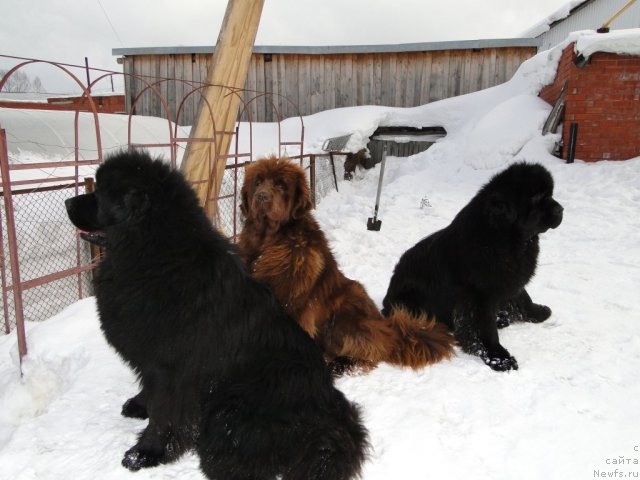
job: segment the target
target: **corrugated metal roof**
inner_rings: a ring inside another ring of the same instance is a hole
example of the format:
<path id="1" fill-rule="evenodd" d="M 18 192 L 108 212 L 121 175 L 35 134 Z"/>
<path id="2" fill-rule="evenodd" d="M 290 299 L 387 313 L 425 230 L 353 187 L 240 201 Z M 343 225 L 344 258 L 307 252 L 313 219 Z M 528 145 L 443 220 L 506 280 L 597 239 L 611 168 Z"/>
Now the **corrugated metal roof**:
<path id="1" fill-rule="evenodd" d="M 469 49 L 499 48 L 518 47 L 538 47 L 541 43 L 539 39 L 531 38 L 510 38 L 508 39 L 489 39 L 416 43 L 388 45 L 359 45 L 337 46 L 253 46 L 253 52 L 260 54 L 299 54 L 312 55 L 335 54 L 382 53 L 393 53 Z M 113 48 L 112 54 L 118 56 L 145 55 L 190 54 L 209 54 L 213 52 L 214 46 L 175 46 L 168 47 Z"/>

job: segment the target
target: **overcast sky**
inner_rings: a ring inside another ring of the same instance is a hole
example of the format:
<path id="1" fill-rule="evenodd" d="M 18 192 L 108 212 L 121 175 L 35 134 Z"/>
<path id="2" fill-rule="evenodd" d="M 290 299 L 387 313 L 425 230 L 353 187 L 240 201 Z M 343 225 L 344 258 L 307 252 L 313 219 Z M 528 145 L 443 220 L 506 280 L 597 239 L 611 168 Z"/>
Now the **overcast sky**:
<path id="1" fill-rule="evenodd" d="M 122 71 L 111 52 L 113 48 L 157 46 L 198 46 L 215 44 L 227 4 L 225 0 L 17 0 L 0 0 L 0 54 L 84 65 L 84 58 L 88 57 L 90 66 Z M 569 0 L 265 0 L 256 45 L 322 45 L 385 44 L 515 37 L 566 4 Z M 37 70 L 45 88 L 52 93 L 56 88 L 56 77 L 48 70 Z M 6 68 L 8 63 L 0 61 L 0 68 Z"/>

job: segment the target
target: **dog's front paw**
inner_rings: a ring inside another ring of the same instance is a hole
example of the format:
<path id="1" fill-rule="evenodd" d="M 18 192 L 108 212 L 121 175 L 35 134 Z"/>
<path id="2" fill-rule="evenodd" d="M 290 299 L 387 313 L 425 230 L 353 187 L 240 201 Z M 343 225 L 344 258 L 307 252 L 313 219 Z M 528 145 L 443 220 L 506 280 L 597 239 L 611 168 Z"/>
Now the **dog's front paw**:
<path id="1" fill-rule="evenodd" d="M 161 463 L 160 460 L 160 456 L 152 452 L 142 451 L 137 447 L 133 447 L 125 453 L 122 462 L 123 466 L 132 471 L 136 471 L 145 468 L 154 467 Z"/>
<path id="2" fill-rule="evenodd" d="M 497 315 L 496 320 L 496 324 L 498 329 L 502 329 L 508 327 L 511 323 L 510 321 L 508 312 L 504 311 L 500 311 Z"/>
<path id="3" fill-rule="evenodd" d="M 527 312 L 527 318 L 530 322 L 535 323 L 540 323 L 546 320 L 550 317 L 552 312 L 550 308 L 544 305 L 532 304 Z"/>
<path id="4" fill-rule="evenodd" d="M 484 362 L 491 368 L 496 371 L 518 370 L 518 364 L 516 360 L 503 346 L 498 344 L 486 349 L 483 355 L 481 355 Z"/>
<path id="5" fill-rule="evenodd" d="M 485 363 L 492 369 L 496 371 L 501 371 L 518 370 L 518 365 L 517 361 L 514 357 L 509 355 L 505 357 L 499 356 L 484 356 L 483 359 Z"/>

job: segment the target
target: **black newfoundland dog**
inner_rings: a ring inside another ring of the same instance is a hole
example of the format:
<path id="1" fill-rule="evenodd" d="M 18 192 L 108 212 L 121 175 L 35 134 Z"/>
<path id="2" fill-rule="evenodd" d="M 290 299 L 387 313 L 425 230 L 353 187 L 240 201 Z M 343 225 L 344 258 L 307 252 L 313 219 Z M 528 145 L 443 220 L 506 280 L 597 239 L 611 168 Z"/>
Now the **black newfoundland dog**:
<path id="1" fill-rule="evenodd" d="M 142 391 L 123 405 L 123 415 L 150 419 L 136 444 L 124 454 L 123 465 L 133 470 L 173 461 L 188 449 L 196 448 L 202 469 L 209 478 L 229 480 L 236 479 L 348 479 L 358 476 L 367 451 L 366 431 L 361 423 L 358 410 L 333 386 L 331 375 L 316 344 L 281 308 L 270 291 L 249 276 L 231 244 L 212 228 L 189 185 L 180 173 L 143 153 L 119 153 L 104 162 L 97 171 L 95 193 L 77 196 L 65 202 L 70 219 L 88 241 L 106 238 L 106 254 L 99 266 L 94 283 L 102 329 L 108 341 L 138 374 Z"/>
<path id="2" fill-rule="evenodd" d="M 448 325 L 465 352 L 480 356 L 493 370 L 504 371 L 518 368 L 517 362 L 499 342 L 497 329 L 515 321 L 542 322 L 550 316 L 551 310 L 545 306 L 534 304 L 524 288 L 535 272 L 539 250 L 539 234 L 559 226 L 563 216 L 563 208 L 553 197 L 553 180 L 551 174 L 541 165 L 516 163 L 494 176 L 458 214 L 449 226 L 425 238 L 403 254 L 395 268 L 387 293 L 383 301 L 383 313 L 389 314 L 394 307 L 404 307 L 414 312 L 425 312 Z"/>

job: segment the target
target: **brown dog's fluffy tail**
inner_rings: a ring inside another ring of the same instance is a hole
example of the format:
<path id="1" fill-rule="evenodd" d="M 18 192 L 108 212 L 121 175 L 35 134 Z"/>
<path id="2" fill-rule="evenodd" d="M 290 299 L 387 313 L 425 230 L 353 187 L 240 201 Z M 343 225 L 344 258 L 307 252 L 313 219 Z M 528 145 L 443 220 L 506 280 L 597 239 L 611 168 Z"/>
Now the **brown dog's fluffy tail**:
<path id="1" fill-rule="evenodd" d="M 432 319 L 428 319 L 426 313 L 418 316 L 412 314 L 407 310 L 401 307 L 393 307 L 390 314 L 387 318 L 397 335 L 394 347 L 389 353 L 388 362 L 397 365 L 410 367 L 416 369 L 435 363 L 453 356 L 454 337 L 445 325 Z"/>

